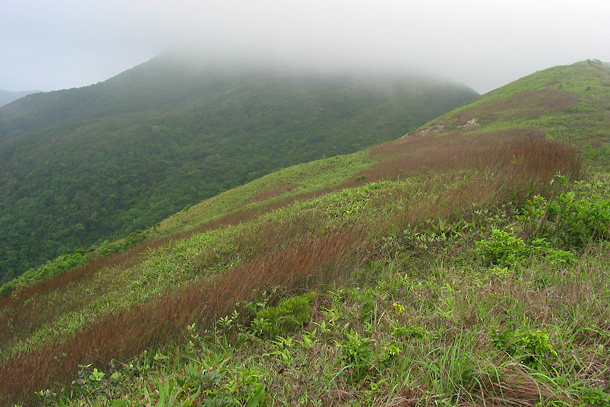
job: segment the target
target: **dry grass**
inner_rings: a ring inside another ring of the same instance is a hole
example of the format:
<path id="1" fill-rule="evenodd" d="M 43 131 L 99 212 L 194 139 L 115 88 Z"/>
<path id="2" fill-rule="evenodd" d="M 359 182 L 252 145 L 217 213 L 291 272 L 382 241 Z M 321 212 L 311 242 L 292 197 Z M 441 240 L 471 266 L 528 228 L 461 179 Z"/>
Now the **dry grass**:
<path id="1" fill-rule="evenodd" d="M 207 327 L 218 317 L 230 312 L 237 301 L 250 299 L 254 291 L 276 286 L 288 292 L 338 282 L 371 256 L 372 248 L 367 236 L 381 235 L 392 225 L 407 225 L 460 213 L 473 205 L 486 206 L 522 198 L 532 186 L 543 185 L 558 171 L 570 177 L 578 176 L 580 168 L 577 154 L 572 148 L 521 132 L 507 132 L 491 135 L 461 135 L 452 139 L 435 137 L 399 140 L 373 150 L 386 158 L 378 166 L 366 172 L 366 181 L 399 177 L 424 170 L 475 170 L 475 176 L 451 187 L 438 199 L 413 202 L 404 212 L 397 213 L 378 224 L 376 230 L 365 230 L 369 225 L 353 225 L 330 231 L 318 237 L 307 232 L 310 226 L 307 216 L 287 228 L 276 227 L 258 230 L 261 250 L 244 263 L 213 280 L 203 280 L 185 289 L 152 301 L 115 312 L 84 328 L 73 336 L 48 343 L 34 351 L 12 357 L 0 366 L 0 381 L 5 403 L 28 400 L 34 391 L 70 381 L 78 365 L 91 363 L 103 365 L 113 360 L 126 361 L 143 350 L 167 343 L 183 341 L 183 327 L 194 322 Z M 100 259 L 19 293 L 20 300 L 33 299 L 47 292 L 74 284 L 99 268 L 120 265 L 125 268 L 143 251 L 190 234 L 254 218 L 275 208 L 287 205 L 297 199 L 308 199 L 310 193 L 234 213 L 187 233 L 144 244 L 128 251 Z M 484 385 L 491 395 L 501 391 L 506 400 L 525 396 L 531 389 L 514 374 L 507 373 L 503 382 L 490 382 Z M 3 307 L 15 307 L 13 315 L 22 316 L 9 322 L 20 332 L 25 333 L 34 326 L 43 322 L 36 317 L 36 302 L 15 304 L 11 298 Z M 357 185 L 362 182 L 355 179 L 339 187 Z M 0 322 L 6 326 L 8 321 L 5 317 Z M 70 310 L 72 305 L 67 304 L 63 311 Z M 429 184 L 432 189 L 440 186 Z"/>
<path id="2" fill-rule="evenodd" d="M 291 291 L 309 288 L 332 282 L 358 265 L 364 257 L 366 244 L 362 232 L 352 229 L 344 229 L 330 232 L 322 237 L 291 242 L 281 249 L 275 245 L 249 262 L 223 275 L 216 281 L 201 282 L 186 289 L 140 305 L 109 315 L 93 325 L 85 328 L 70 338 L 50 343 L 38 350 L 11 358 L 0 367 L 0 381 L 3 385 L 3 394 L 9 397 L 5 402 L 25 401 L 34 391 L 69 381 L 79 364 L 103 364 L 112 360 L 125 361 L 145 349 L 152 348 L 168 342 L 182 341 L 184 326 L 196 322 L 205 327 L 210 325 L 217 317 L 230 312 L 238 300 L 247 300 L 253 295 L 253 291 L 279 285 L 285 290 Z M 271 231 L 266 237 L 269 241 L 278 240 L 287 233 L 294 234 L 294 231 Z"/>
<path id="3" fill-rule="evenodd" d="M 508 98 L 502 98 L 499 100 L 490 100 L 486 102 L 476 104 L 472 107 L 459 113 L 450 124 L 457 125 L 463 125 L 469 120 L 476 118 L 480 120 L 495 120 L 501 117 L 510 118 L 517 118 L 534 119 L 548 112 L 561 111 L 576 105 L 579 100 L 580 96 L 576 93 L 565 90 L 560 90 L 553 88 L 547 88 L 540 90 L 534 90 L 530 89 L 519 92 L 512 95 Z M 512 112 L 507 117 L 506 112 Z"/>
<path id="4" fill-rule="evenodd" d="M 497 371 L 497 375 L 489 375 L 483 378 L 478 384 L 477 388 L 472 392 L 478 396 L 480 405 L 493 406 L 538 406 L 541 400 L 550 399 L 554 395 L 549 386 L 539 381 L 535 381 L 522 367 L 516 364 L 506 366 L 502 367 Z"/>
<path id="5" fill-rule="evenodd" d="M 249 201 L 245 205 L 252 203 L 261 202 L 275 197 L 282 194 L 282 193 L 291 191 L 295 186 L 289 183 L 290 184 L 281 184 L 269 189 L 262 191 Z"/>

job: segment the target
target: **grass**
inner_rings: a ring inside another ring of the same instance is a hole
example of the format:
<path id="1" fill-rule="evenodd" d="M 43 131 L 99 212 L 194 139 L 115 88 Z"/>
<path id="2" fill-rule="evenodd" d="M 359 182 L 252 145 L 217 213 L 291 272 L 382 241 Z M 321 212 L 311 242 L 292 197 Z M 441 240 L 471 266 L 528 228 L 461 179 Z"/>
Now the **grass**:
<path id="1" fill-rule="evenodd" d="M 320 190 L 340 183 L 351 176 L 355 172 L 362 170 L 373 165 L 375 161 L 370 157 L 367 150 L 354 154 L 297 165 L 271 174 L 202 202 L 161 222 L 155 230 L 160 236 L 169 235 L 191 229 L 195 226 L 224 217 L 234 211 L 242 211 L 259 206 L 264 202 L 268 204 L 276 200 Z"/>
<path id="2" fill-rule="evenodd" d="M 405 236 L 403 241 L 382 238 L 380 255 L 352 271 L 341 286 L 322 293 L 312 302 L 311 321 L 301 330 L 268 338 L 258 336 L 249 317 L 250 307 L 265 307 L 272 297 L 262 293 L 226 310 L 226 316 L 207 326 L 201 321 L 179 331 L 186 338 L 183 345 L 159 347 L 101 370 L 106 376 L 100 381 L 92 380 L 93 366 L 84 368 L 84 382 L 73 385 L 76 396 L 68 404 L 130 405 L 137 402 L 158 405 L 171 397 L 177 405 L 215 405 L 292 405 L 299 404 L 322 405 L 607 405 L 608 366 L 607 361 L 609 299 L 607 242 L 593 242 L 577 254 L 576 268 L 559 267 L 549 259 L 531 257 L 509 268 L 488 267 L 478 257 L 471 233 L 480 233 L 512 224 L 515 220 L 501 207 L 494 214 L 473 214 L 471 232 L 449 238 Z M 526 347 L 518 354 L 508 350 L 508 344 L 495 344 L 495 332 L 534 332 L 538 330 L 548 336 L 549 351 L 531 355 Z M 540 363 L 533 367 L 524 362 L 528 356 Z M 419 243 L 411 250 L 411 239 Z"/>
<path id="3" fill-rule="evenodd" d="M 609 405 L 609 333 L 608 237 L 610 177 L 582 167 L 578 146 L 546 138 L 544 128 L 486 124 L 469 129 L 457 128 L 393 141 L 359 154 L 299 166 L 272 175 L 183 211 L 146 233 L 148 239 L 105 257 L 88 257 L 75 268 L 38 283 L 24 284 L 0 303 L 0 400 L 3 405 L 203 405 L 384 405 L 389 406 L 470 405 Z M 544 107 L 566 92 L 545 91 L 537 103 Z M 567 98 L 552 116 L 561 116 L 579 99 Z M 509 104 L 502 120 L 511 120 L 519 106 Z M 309 307 L 286 307 L 297 303 L 308 294 Z M 502 100 L 496 95 L 489 99 L 498 106 Z M 452 114 L 453 119 L 477 104 Z M 597 73 L 595 64 L 583 68 Z M 281 322 L 299 320 L 297 326 Z"/>
<path id="4" fill-rule="evenodd" d="M 56 320 L 38 327 L 32 322 L 22 334 L 14 324 L 11 329 L 13 345 L 6 346 L 5 363 L 0 372 L 5 388 L 23 389 L 23 376 L 38 380 L 34 388 L 53 387 L 49 379 L 65 381 L 73 374 L 70 367 L 103 361 L 126 360 L 143 350 L 182 340 L 184 327 L 195 322 L 208 327 L 217 318 L 230 313 L 236 302 L 253 300 L 253 293 L 275 287 L 286 293 L 301 289 L 323 289 L 341 283 L 350 273 L 379 256 L 379 241 L 397 229 L 414 227 L 431 218 L 451 220 L 463 217 L 477 208 L 497 205 L 516 197 L 514 191 L 522 188 L 522 182 L 542 185 L 548 175 L 557 171 L 544 168 L 540 163 L 559 164 L 551 158 L 555 152 L 565 154 L 561 169 L 567 173 L 574 152 L 555 143 L 522 139 L 484 155 L 491 160 L 487 162 L 476 152 L 466 160 L 481 166 L 481 170 L 470 164 L 470 170 L 430 171 L 405 179 L 378 181 L 329 193 L 318 198 L 293 204 L 241 225 L 195 235 L 155 250 L 126 267 L 116 267 L 97 273 L 99 279 L 89 278 L 87 287 L 78 284 L 62 287 L 61 296 L 55 291 L 48 292 L 58 301 L 68 298 L 82 298 L 83 291 L 91 293 L 91 301 L 84 306 L 78 301 L 72 302 L 73 310 L 60 310 L 59 315 L 43 314 L 39 321 Z M 3 316 L 8 326 L 20 312 L 40 303 L 26 300 L 21 307 L 18 294 L 12 312 L 4 310 Z M 529 151 L 519 166 L 514 164 L 515 151 Z M 60 362 L 48 363 L 55 355 L 64 355 Z M 520 143 L 526 143 L 527 148 L 519 150 Z M 511 174 L 506 168 L 520 168 Z M 491 172 L 490 161 L 497 171 Z"/>
<path id="5" fill-rule="evenodd" d="M 610 76 L 608 68 L 591 60 L 572 65 L 552 68 L 528 76 L 497 90 L 472 104 L 465 106 L 443 116 L 425 126 L 424 130 L 436 127 L 438 131 L 446 132 L 465 124 L 469 119 L 477 119 L 480 125 L 471 130 L 478 132 L 486 132 L 517 128 L 524 129 L 533 128 L 543 131 L 547 137 L 571 142 L 577 145 L 588 145 L 596 149 L 608 143 L 607 130 L 608 111 L 610 107 Z"/>

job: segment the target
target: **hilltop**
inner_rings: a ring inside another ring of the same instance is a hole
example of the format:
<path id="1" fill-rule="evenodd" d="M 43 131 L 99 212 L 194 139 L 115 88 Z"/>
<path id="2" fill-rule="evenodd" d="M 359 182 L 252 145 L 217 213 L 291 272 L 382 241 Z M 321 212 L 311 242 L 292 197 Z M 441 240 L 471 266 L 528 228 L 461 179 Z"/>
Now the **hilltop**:
<path id="1" fill-rule="evenodd" d="M 323 74 L 254 66 L 234 66 L 202 60 L 187 61 L 166 53 L 104 82 L 81 88 L 30 95 L 0 109 L 0 283 L 59 255 L 67 254 L 146 229 L 179 210 L 281 168 L 326 157 L 354 152 L 405 133 L 437 116 L 478 97 L 475 92 L 461 85 L 417 77 L 344 74 Z"/>
<path id="2" fill-rule="evenodd" d="M 399 406 L 458 405 L 463 406 L 580 405 L 607 406 L 610 401 L 609 337 L 610 297 L 608 246 L 610 239 L 610 186 L 608 138 L 610 126 L 610 71 L 594 60 L 534 73 L 425 124 L 406 135 L 359 152 L 297 165 L 265 176 L 180 211 L 144 233 L 143 240 L 129 239 L 108 243 L 87 254 L 59 258 L 4 287 L 0 310 L 0 400 L 40 405 L 228 405 L 378 405 Z"/>

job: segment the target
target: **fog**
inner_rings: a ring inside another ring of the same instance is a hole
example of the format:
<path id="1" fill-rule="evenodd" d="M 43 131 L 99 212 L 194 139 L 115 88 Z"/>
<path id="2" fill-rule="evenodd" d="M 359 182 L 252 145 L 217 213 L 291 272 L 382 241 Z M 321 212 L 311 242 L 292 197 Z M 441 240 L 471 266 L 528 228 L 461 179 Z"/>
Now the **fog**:
<path id="1" fill-rule="evenodd" d="M 50 2 L 36 0 L 2 1 L 0 20 L 0 89 L 14 91 L 34 89 L 51 90 L 83 86 L 102 81 L 174 47 L 193 49 L 207 58 L 234 61 L 252 60 L 277 62 L 290 67 L 324 70 L 373 70 L 381 72 L 419 71 L 461 82 L 479 92 L 484 93 L 538 70 L 591 58 L 610 61 L 610 3 L 606 0 L 528 0 L 497 1 L 489 0 L 362 1 L 356 0 L 172 0 L 57 0 Z"/>

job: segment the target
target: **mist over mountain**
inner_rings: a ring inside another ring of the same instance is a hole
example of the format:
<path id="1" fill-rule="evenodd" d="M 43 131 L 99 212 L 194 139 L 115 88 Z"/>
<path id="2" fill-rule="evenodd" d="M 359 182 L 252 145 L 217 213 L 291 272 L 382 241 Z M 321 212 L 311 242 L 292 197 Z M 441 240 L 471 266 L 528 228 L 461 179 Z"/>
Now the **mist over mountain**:
<path id="1" fill-rule="evenodd" d="M 186 58 L 184 53 L 168 52 L 96 85 L 28 96 L 0 109 L 0 280 L 5 280 L 58 255 L 147 228 L 169 215 L 195 203 L 275 170 L 298 163 L 355 151 L 400 136 L 439 115 L 478 97 L 474 91 L 462 85 L 411 74 L 337 70 L 323 71 L 286 65 L 280 66 L 261 60 L 210 60 L 205 57 Z"/>

